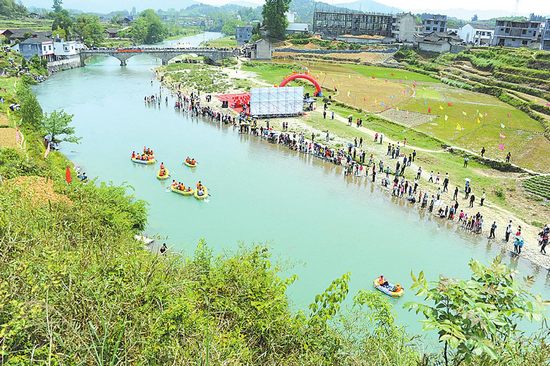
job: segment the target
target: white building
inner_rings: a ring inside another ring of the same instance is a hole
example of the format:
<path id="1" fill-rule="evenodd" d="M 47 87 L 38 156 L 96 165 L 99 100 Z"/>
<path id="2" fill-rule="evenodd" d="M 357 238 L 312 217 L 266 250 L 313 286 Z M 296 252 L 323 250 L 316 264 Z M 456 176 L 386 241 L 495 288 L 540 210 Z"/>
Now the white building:
<path id="1" fill-rule="evenodd" d="M 285 15 L 288 22 L 289 23 L 294 23 L 296 18 L 296 13 L 292 12 L 286 12 Z"/>
<path id="2" fill-rule="evenodd" d="M 486 45 L 490 45 L 492 41 L 494 33 L 494 30 L 483 27 L 476 26 L 476 28 L 470 24 L 466 24 L 466 25 L 458 29 L 457 35 L 467 44 L 479 45 L 481 46 Z"/>
<path id="3" fill-rule="evenodd" d="M 305 23 L 289 23 L 286 29 L 286 34 L 303 33 L 308 33 L 309 31 L 309 24 Z"/>
<path id="4" fill-rule="evenodd" d="M 66 41 L 62 39 L 56 39 L 54 42 L 54 53 L 57 59 L 64 58 L 74 56 L 78 54 L 80 47 L 78 42 L 74 41 Z"/>
<path id="5" fill-rule="evenodd" d="M 392 37 L 396 39 L 399 42 L 413 42 L 416 31 L 416 22 L 415 18 L 412 14 L 408 13 L 404 13 L 402 14 L 398 14 L 394 19 L 392 25 Z"/>

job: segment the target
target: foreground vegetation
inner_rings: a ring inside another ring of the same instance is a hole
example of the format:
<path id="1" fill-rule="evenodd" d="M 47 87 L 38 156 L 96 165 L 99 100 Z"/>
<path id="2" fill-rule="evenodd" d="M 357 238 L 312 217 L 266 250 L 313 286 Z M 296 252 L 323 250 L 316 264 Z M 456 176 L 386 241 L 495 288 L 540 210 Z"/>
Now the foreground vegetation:
<path id="1" fill-rule="evenodd" d="M 128 195 L 130 187 L 116 187 L 95 182 L 67 184 L 64 179 L 66 167 L 71 164 L 55 150 L 45 158 L 42 140 L 53 115 L 44 115 L 27 86 L 10 79 L 3 92 L 6 99 L 21 102 L 21 111 L 6 116 L 11 125 L 18 124 L 27 139 L 26 148 L 0 148 L 0 297 L 0 357 L 5 364 L 136 364 L 375 365 L 546 365 L 550 359 L 550 349 L 546 342 L 549 335 L 545 322 L 535 335 L 519 332 L 519 323 L 526 320 L 541 320 L 541 300 L 529 293 L 530 279 L 519 280 L 508 267 L 496 260 L 487 267 L 473 260 L 470 264 L 472 274 L 469 280 L 442 278 L 433 283 L 427 282 L 423 273 L 413 275 L 414 287 L 420 302 L 405 305 L 424 316 L 426 330 L 436 333 L 441 347 L 426 346 L 420 337 L 408 334 L 398 323 L 388 299 L 379 292 L 360 291 L 343 307 L 349 293 L 350 274 L 344 274 L 313 299 L 308 309 L 296 312 L 290 310 L 286 290 L 297 278 L 281 278 L 277 265 L 270 260 L 269 249 L 262 247 L 243 248 L 231 254 L 215 256 L 204 242 L 199 242 L 194 257 L 183 257 L 175 253 L 160 255 L 147 251 L 133 236 L 143 230 L 147 219 L 146 204 Z M 73 131 L 64 129 L 66 135 L 71 136 Z"/>

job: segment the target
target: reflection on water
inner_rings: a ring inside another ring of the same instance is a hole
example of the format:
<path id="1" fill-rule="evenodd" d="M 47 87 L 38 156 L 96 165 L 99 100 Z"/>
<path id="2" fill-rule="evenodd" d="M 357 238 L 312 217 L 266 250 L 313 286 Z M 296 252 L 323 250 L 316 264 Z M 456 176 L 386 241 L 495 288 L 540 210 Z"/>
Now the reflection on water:
<path id="1" fill-rule="evenodd" d="M 290 287 L 289 293 L 295 307 L 303 308 L 334 279 L 351 271 L 350 295 L 361 288 L 371 288 L 373 278 L 381 274 L 407 287 L 411 285 L 410 272 L 424 271 L 433 280 L 440 274 L 463 277 L 468 274 L 467 262 L 473 257 L 486 263 L 498 254 L 503 254 L 507 261 L 524 275 L 536 275 L 535 290 L 550 298 L 548 273 L 522 260 L 514 260 L 495 243 L 488 242 L 484 237 L 469 235 L 449 224 L 414 208 L 364 179 L 343 176 L 340 168 L 250 136 L 238 134 L 233 128 L 192 118 L 170 107 L 150 108 L 143 105 L 143 96 L 159 92 L 159 83 L 151 82 L 157 61 L 147 56 L 135 56 L 129 60 L 127 67 L 120 67 L 116 59 L 104 58 L 84 68 L 61 72 L 35 88 L 45 111 L 61 108 L 75 115 L 74 124 L 82 140 L 80 145 L 63 145 L 63 151 L 90 176 L 118 184 L 128 182 L 133 188 L 135 196 L 149 202 L 149 224 L 147 233 L 163 235 L 173 249 L 192 254 L 198 239 L 204 238 L 217 253 L 235 250 L 241 244 L 263 243 L 270 246 L 275 259 L 284 269 L 284 275 L 298 274 L 298 281 Z M 168 190 L 169 183 L 156 180 L 156 168 L 131 164 L 129 153 L 145 145 L 154 147 L 159 162 L 163 161 L 175 178 L 191 186 L 201 179 L 213 195 L 205 202 L 174 194 Z M 402 299 L 394 300 L 400 319 L 418 329 L 417 317 L 399 306 L 415 297 L 409 290 Z M 199 166 L 193 170 L 183 167 L 182 162 L 188 155 L 197 158 Z M 189 38 L 196 43 L 207 37 L 215 38 L 219 34 Z"/>

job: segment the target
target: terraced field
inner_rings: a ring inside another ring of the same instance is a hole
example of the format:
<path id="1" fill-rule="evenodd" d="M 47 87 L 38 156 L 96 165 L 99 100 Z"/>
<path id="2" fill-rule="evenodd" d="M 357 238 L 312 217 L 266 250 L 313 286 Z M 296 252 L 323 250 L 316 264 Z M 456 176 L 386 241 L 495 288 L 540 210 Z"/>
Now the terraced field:
<path id="1" fill-rule="evenodd" d="M 537 177 L 530 178 L 523 181 L 523 186 L 526 191 L 533 194 L 541 197 L 547 200 L 550 200 L 550 176 L 535 176 Z"/>

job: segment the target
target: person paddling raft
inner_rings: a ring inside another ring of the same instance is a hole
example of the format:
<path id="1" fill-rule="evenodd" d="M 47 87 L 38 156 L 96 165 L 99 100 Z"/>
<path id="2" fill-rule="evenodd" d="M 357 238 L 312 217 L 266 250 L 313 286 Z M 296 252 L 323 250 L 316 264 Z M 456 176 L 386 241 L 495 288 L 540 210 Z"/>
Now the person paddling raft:
<path id="1" fill-rule="evenodd" d="M 388 286 L 388 282 L 384 277 L 383 275 L 380 275 L 379 279 L 378 277 L 378 282 L 380 286 L 384 287 Z"/>
<path id="2" fill-rule="evenodd" d="M 165 176 L 166 174 L 166 170 L 164 166 L 163 162 L 161 162 L 160 167 L 159 174 L 157 174 L 161 177 Z"/>

